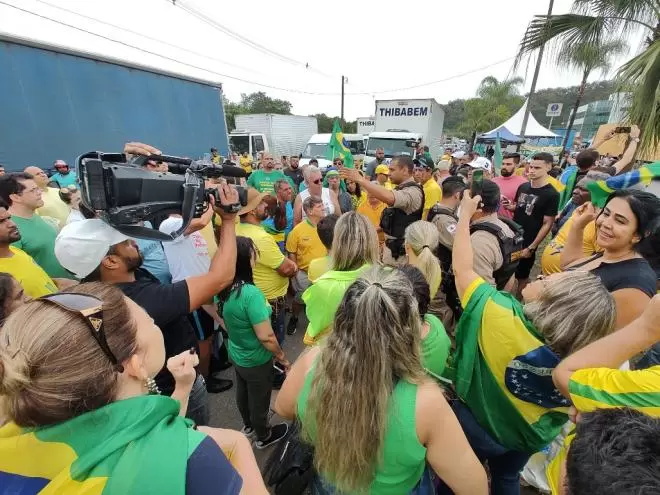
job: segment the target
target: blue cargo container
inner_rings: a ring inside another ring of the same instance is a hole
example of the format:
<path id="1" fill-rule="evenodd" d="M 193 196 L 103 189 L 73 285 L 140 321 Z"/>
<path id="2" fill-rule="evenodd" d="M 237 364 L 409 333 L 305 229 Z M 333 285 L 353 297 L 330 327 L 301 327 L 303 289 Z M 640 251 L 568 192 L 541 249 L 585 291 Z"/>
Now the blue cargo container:
<path id="1" fill-rule="evenodd" d="M 63 159 L 72 165 L 79 154 L 92 150 L 121 151 L 126 141 L 139 141 L 154 145 L 167 154 L 197 158 L 214 146 L 226 157 L 229 149 L 221 84 L 191 78 L 121 61 L 18 38 L 0 36 L 0 163 L 10 170 L 21 170 L 29 164 L 49 169 L 55 159 Z"/>

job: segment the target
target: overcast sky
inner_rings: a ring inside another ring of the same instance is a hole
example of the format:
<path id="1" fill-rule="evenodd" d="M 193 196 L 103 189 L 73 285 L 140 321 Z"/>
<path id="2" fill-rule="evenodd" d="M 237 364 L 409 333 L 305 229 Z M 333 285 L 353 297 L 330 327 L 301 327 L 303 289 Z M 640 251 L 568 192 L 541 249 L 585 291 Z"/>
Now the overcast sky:
<path id="1" fill-rule="evenodd" d="M 19 7 L 207 70 L 201 70 L 90 35 L 0 4 L 0 32 L 96 53 L 222 83 L 227 97 L 239 101 L 241 93 L 264 91 L 270 96 L 289 100 L 293 105 L 293 113 L 305 115 L 316 113 L 339 114 L 341 75 L 347 76 L 345 111 L 347 119 L 373 115 L 375 99 L 434 98 L 440 103 L 473 96 L 481 79 L 489 75 L 502 79 L 510 75 L 518 44 L 532 15 L 547 12 L 547 0 L 508 0 L 504 2 L 481 0 L 401 2 L 366 0 L 311 2 L 307 0 L 241 0 L 237 1 L 177 0 L 176 7 L 168 0 L 0 0 Z M 579 74 L 558 70 L 552 60 L 546 60 L 540 74 L 538 89 L 579 84 Z M 63 8 L 149 36 L 152 40 L 66 12 Z M 266 53 L 221 31 L 227 28 L 275 53 Z M 516 75 L 525 78 L 525 89 L 529 89 L 534 68 L 532 63 L 521 66 Z M 572 0 L 555 0 L 554 14 L 568 12 Z M 452 79 L 419 88 L 383 93 L 378 91 L 407 87 L 448 78 Z M 185 11 L 185 6 L 207 16 L 212 23 L 207 23 Z M 261 87 L 254 82 L 294 91 Z M 300 92 L 332 93 L 328 95 L 304 94 Z M 231 75 L 249 82 L 227 78 Z"/>

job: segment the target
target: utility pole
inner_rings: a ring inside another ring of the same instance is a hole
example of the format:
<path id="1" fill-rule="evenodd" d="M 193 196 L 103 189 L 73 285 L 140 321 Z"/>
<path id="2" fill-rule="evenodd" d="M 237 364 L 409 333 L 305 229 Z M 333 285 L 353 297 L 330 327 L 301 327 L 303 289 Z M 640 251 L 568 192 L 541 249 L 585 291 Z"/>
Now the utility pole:
<path id="1" fill-rule="evenodd" d="M 541 66 L 545 43 L 539 48 L 537 61 L 531 87 L 527 102 L 526 110 L 525 111 L 522 124 L 520 137 L 524 138 L 528 121 L 532 99 L 535 92 L 537 81 Z M 552 15 L 554 0 L 550 0 L 548 10 L 548 17 Z"/>
<path id="2" fill-rule="evenodd" d="M 341 90 L 341 112 L 340 121 L 343 131 L 344 125 L 344 99 L 345 93 L 344 88 L 346 80 L 345 76 L 342 75 Z"/>

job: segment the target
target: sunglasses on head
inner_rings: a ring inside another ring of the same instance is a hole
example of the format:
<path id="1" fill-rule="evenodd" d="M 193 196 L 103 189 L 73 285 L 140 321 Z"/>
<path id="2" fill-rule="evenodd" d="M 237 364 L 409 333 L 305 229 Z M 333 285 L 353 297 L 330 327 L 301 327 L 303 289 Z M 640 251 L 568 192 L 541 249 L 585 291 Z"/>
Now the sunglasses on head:
<path id="1" fill-rule="evenodd" d="M 123 367 L 112 352 L 108 345 L 103 326 L 103 318 L 102 301 L 96 297 L 85 294 L 75 293 L 56 293 L 36 299 L 58 307 L 70 313 L 79 315 L 82 317 L 89 328 L 93 337 L 119 373 L 123 372 Z"/>

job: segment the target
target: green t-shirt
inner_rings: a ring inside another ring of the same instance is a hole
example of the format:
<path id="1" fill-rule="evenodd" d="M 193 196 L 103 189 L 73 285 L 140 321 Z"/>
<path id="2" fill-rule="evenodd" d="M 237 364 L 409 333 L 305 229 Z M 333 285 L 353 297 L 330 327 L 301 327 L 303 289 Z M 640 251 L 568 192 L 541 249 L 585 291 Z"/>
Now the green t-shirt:
<path id="1" fill-rule="evenodd" d="M 55 240 L 57 236 L 57 232 L 56 228 L 47 222 L 37 214 L 29 218 L 24 218 L 16 216 L 12 216 L 12 220 L 16 223 L 21 235 L 21 239 L 11 245 L 22 250 L 31 256 L 44 270 L 51 278 L 65 278 L 74 279 L 73 275 L 62 267 L 56 257 L 54 251 Z"/>
<path id="2" fill-rule="evenodd" d="M 438 377 L 442 376 L 446 366 L 451 347 L 451 342 L 441 321 L 435 316 L 427 313 L 424 317 L 425 322 L 429 324 L 429 331 L 426 336 L 422 341 L 422 363 L 427 372 Z"/>
<path id="3" fill-rule="evenodd" d="M 256 189 L 261 193 L 274 194 L 274 185 L 278 180 L 283 179 L 287 180 L 293 188 L 295 186 L 289 177 L 288 177 L 281 171 L 274 170 L 269 173 L 264 170 L 257 170 L 252 172 L 246 184 Z"/>
<path id="4" fill-rule="evenodd" d="M 261 290 L 254 285 L 244 284 L 240 290 L 240 295 L 237 295 L 239 289 L 233 290 L 223 305 L 222 314 L 229 337 L 228 350 L 229 357 L 237 365 L 243 367 L 256 367 L 269 361 L 272 357 L 272 353 L 265 348 L 258 338 L 253 327 L 258 324 L 270 319 L 272 310 Z"/>

